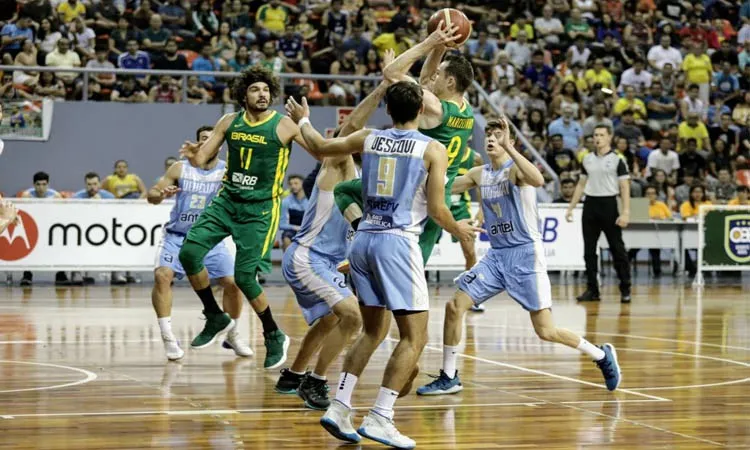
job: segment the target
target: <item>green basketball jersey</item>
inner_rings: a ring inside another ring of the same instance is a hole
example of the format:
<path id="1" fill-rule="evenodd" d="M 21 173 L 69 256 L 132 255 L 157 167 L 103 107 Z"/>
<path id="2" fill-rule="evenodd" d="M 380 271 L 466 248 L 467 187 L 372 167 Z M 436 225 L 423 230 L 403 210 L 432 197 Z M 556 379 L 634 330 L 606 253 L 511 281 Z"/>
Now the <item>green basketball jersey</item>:
<path id="1" fill-rule="evenodd" d="M 459 155 L 462 155 L 473 132 L 474 120 L 473 109 L 466 100 L 462 107 L 452 102 L 441 100 L 443 112 L 443 117 L 441 125 L 431 129 L 420 129 L 419 131 L 445 145 L 448 153 L 448 161 L 449 165 L 447 170 L 448 186 L 457 177 L 460 161 Z"/>
<path id="2" fill-rule="evenodd" d="M 474 165 L 475 151 L 467 146 L 462 154 L 462 158 L 457 158 L 459 161 L 457 176 L 466 175 Z M 465 206 L 467 207 L 471 200 L 471 196 L 467 190 L 461 194 L 452 195 L 452 206 Z"/>
<path id="3" fill-rule="evenodd" d="M 283 183 L 289 160 L 290 148 L 281 142 L 276 132 L 277 126 L 283 116 L 273 110 L 267 118 L 255 123 L 250 123 L 243 111 L 238 113 L 226 132 L 225 137 L 228 146 L 227 165 L 226 173 L 223 182 L 223 189 L 234 199 L 241 201 L 262 201 L 279 197 L 283 191 Z"/>

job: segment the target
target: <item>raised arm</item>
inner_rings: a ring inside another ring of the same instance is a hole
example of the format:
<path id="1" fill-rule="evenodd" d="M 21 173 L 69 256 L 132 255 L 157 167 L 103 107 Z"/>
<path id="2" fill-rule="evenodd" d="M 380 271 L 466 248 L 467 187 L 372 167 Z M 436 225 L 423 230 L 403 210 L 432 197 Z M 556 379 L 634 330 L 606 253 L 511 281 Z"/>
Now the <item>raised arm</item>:
<path id="1" fill-rule="evenodd" d="M 383 69 L 383 77 L 394 83 L 406 80 L 406 74 L 415 62 L 422 58 L 426 54 L 430 53 L 433 49 L 439 46 L 443 46 L 460 38 L 460 35 L 454 34 L 459 28 L 455 26 L 451 28 L 446 28 L 442 20 L 438 27 L 429 37 L 419 44 L 412 47 L 400 55 L 390 64 Z M 439 65 L 439 60 L 436 65 Z"/>
<path id="2" fill-rule="evenodd" d="M 366 137 L 372 132 L 368 129 L 363 129 L 347 136 L 330 139 L 325 139 L 311 124 L 309 118 L 309 108 L 307 104 L 306 98 L 302 97 L 302 104 L 297 103 L 291 96 L 286 105 L 286 109 L 290 119 L 298 124 L 303 138 L 309 151 L 317 157 L 343 155 L 357 153 L 362 151 Z"/>
<path id="3" fill-rule="evenodd" d="M 424 157 L 426 162 L 429 164 L 428 171 L 427 186 L 427 207 L 429 216 L 441 227 L 457 238 L 462 241 L 470 241 L 474 239 L 474 233 L 482 231 L 481 229 L 470 225 L 470 220 L 463 220 L 457 223 L 453 218 L 451 213 L 445 202 L 445 179 L 448 163 L 447 152 L 445 146 L 436 141 L 432 141 L 429 145 Z"/>
<path id="4" fill-rule="evenodd" d="M 165 173 L 154 186 L 149 189 L 147 193 L 147 199 L 148 203 L 156 205 L 160 204 L 165 199 L 174 196 L 179 191 L 177 184 L 182 172 L 183 163 L 181 161 L 177 161 L 170 166 Z"/>
<path id="5" fill-rule="evenodd" d="M 447 48 L 443 45 L 438 45 L 431 50 L 421 70 L 419 81 L 421 85 L 428 85 L 437 70 L 446 52 Z"/>
<path id="6" fill-rule="evenodd" d="M 384 80 L 361 102 L 357 106 L 347 119 L 340 131 L 339 137 L 345 137 L 356 131 L 364 128 L 372 114 L 377 108 L 391 83 Z M 389 50 L 388 52 L 393 52 Z"/>
<path id="7" fill-rule="evenodd" d="M 503 117 L 501 121 L 503 125 L 502 137 L 499 140 L 500 144 L 513 160 L 516 168 L 514 183 L 518 186 L 529 185 L 535 187 L 539 187 L 544 185 L 544 177 L 535 165 L 519 152 L 511 141 L 509 128 L 510 126 L 506 117 Z"/>
<path id="8" fill-rule="evenodd" d="M 208 139 L 203 144 L 186 141 L 180 150 L 180 154 L 189 160 L 194 166 L 201 167 L 218 153 L 224 141 L 226 132 L 232 122 L 238 113 L 231 113 L 225 115 L 217 122 Z"/>

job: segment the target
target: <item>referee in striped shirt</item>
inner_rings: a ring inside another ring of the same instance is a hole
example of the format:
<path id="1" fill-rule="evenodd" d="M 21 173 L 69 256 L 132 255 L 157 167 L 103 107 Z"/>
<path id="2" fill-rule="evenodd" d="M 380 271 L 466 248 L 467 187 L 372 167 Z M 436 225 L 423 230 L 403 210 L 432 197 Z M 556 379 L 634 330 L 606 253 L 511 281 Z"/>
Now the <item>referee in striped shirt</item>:
<path id="1" fill-rule="evenodd" d="M 629 303 L 631 299 L 631 281 L 628 255 L 622 237 L 622 229 L 628 226 L 630 207 L 630 178 L 626 162 L 611 148 L 612 130 L 608 125 L 597 125 L 594 131 L 594 143 L 596 151 L 585 156 L 582 162 L 582 174 L 566 213 L 566 220 L 570 222 L 573 218 L 573 210 L 581 198 L 585 194 L 582 218 L 582 226 L 584 245 L 584 255 L 587 279 L 587 290 L 576 298 L 580 301 L 600 301 L 600 295 L 597 274 L 598 265 L 597 256 L 597 245 L 601 232 L 605 234 L 614 260 L 614 264 L 620 283 L 621 303 Z M 617 194 L 622 198 L 622 212 L 618 212 Z"/>

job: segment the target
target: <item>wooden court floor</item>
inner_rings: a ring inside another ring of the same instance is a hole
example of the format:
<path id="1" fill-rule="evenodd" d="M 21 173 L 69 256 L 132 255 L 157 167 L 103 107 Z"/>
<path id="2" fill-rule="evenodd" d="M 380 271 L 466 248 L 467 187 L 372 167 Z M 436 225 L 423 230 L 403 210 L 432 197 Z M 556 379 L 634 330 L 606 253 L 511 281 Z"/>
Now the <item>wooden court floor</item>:
<path id="1" fill-rule="evenodd" d="M 709 287 L 701 292 L 672 283 L 635 287 L 632 305 L 621 305 L 614 289 L 607 286 L 601 304 L 576 304 L 574 297 L 580 286 L 559 285 L 552 288 L 557 302 L 553 310 L 558 324 L 585 334 L 593 343 L 611 342 L 617 347 L 624 376 L 620 391 L 609 394 L 594 363 L 565 348 L 540 342 L 534 335 L 525 312 L 504 296 L 487 303 L 487 312 L 468 316 L 459 369 L 466 390 L 455 396 L 419 398 L 413 394 L 397 401 L 396 422 L 402 432 L 414 438 L 421 449 L 657 449 L 750 448 L 750 293 L 737 287 Z M 259 356 L 242 360 L 218 346 L 188 353 L 181 363 L 166 363 L 150 299 L 150 287 L 109 288 L 104 286 L 84 288 L 0 288 L 0 449 L 285 449 L 384 448 L 374 443 L 343 447 L 317 424 L 322 413 L 305 409 L 295 396 L 280 396 L 272 391 L 279 372 L 262 370 L 263 348 L 258 320 L 246 310 L 239 325 Z M 421 360 L 420 385 L 441 367 L 442 306 L 454 290 L 450 287 L 433 288 L 429 343 Z M 356 426 L 375 399 L 384 364 L 398 334 L 394 328 L 367 368 L 355 392 Z M 294 355 L 306 328 L 289 289 L 280 286 L 267 288 L 277 321 L 294 340 L 289 355 Z M 203 325 L 198 299 L 184 286 L 176 288 L 173 324 L 184 347 Z M 340 367 L 339 361 L 328 375 L 335 385 Z"/>

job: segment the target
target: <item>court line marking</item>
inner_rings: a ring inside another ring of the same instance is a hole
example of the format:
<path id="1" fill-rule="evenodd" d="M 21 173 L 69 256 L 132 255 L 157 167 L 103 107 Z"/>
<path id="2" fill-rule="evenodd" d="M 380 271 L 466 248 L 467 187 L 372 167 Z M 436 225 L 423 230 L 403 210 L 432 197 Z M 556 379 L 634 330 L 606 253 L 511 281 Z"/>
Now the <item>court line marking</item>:
<path id="1" fill-rule="evenodd" d="M 678 340 L 674 339 L 653 337 L 636 335 L 599 332 L 591 332 L 587 334 L 592 334 L 605 336 L 620 337 L 648 340 L 666 342 L 678 343 L 696 345 L 717 348 L 737 350 L 750 351 L 750 347 L 746 347 L 726 345 L 715 344 L 696 341 Z"/>
<path id="2" fill-rule="evenodd" d="M 621 417 L 618 417 L 597 411 L 593 411 L 571 405 L 564 405 L 567 407 L 579 411 L 617 420 L 619 420 L 634 425 L 669 434 L 687 439 L 695 440 L 716 446 L 727 447 L 728 445 L 707 439 L 678 432 L 648 424 L 642 422 Z"/>
<path id="3" fill-rule="evenodd" d="M 317 412 L 308 408 L 298 407 L 296 408 L 261 408 L 239 409 L 168 410 L 117 411 L 87 412 L 45 413 L 22 414 L 0 415 L 4 419 L 43 417 L 84 417 L 107 416 L 160 415 L 185 416 L 200 415 L 224 415 L 266 413 L 305 412 Z M 420 409 L 424 410 L 437 409 L 484 407 L 540 406 L 545 403 L 537 401 L 535 402 L 513 402 L 478 404 L 464 404 L 460 403 L 454 404 L 422 405 L 396 406 L 395 410 L 408 409 Z M 352 408 L 360 411 L 370 409 L 372 405 L 363 405 Z"/>
<path id="4" fill-rule="evenodd" d="M 723 358 L 676 352 L 653 350 L 643 349 L 621 348 L 625 351 L 631 351 L 645 353 L 650 353 L 665 354 L 669 355 L 690 357 L 696 359 L 705 359 L 728 363 L 739 365 L 745 367 L 750 367 L 750 364 L 744 362 Z M 750 377 L 742 379 L 726 381 L 722 382 L 692 385 L 678 386 L 650 387 L 645 387 L 633 388 L 633 389 L 654 391 L 661 390 L 695 389 L 700 388 L 720 386 L 726 385 L 739 384 L 750 381 Z"/>
<path id="5" fill-rule="evenodd" d="M 7 360 L 0 360 L 0 364 L 5 363 L 13 364 L 32 365 L 70 370 L 84 374 L 87 378 L 63 384 L 37 387 L 20 389 L 0 390 L 0 394 L 35 391 L 59 389 L 85 384 L 95 380 L 98 378 L 96 374 L 87 370 L 74 367 L 47 363 L 21 361 Z"/>
<path id="6" fill-rule="evenodd" d="M 108 416 L 157 415 L 189 416 L 198 415 L 224 415 L 266 413 L 303 412 L 316 412 L 308 408 L 298 407 L 300 408 L 261 408 L 239 409 L 176 410 L 113 411 L 89 412 L 45 413 L 0 415 L 2 419 L 55 417 L 85 417 Z M 530 407 L 547 405 L 549 402 L 541 400 L 540 401 L 487 403 L 473 404 L 456 403 L 456 404 L 417 405 L 395 406 L 395 410 L 420 410 L 491 407 L 503 407 L 526 406 Z M 561 402 L 560 404 L 580 404 L 621 403 L 641 403 L 660 402 L 660 400 L 651 400 L 632 399 L 628 400 L 618 400 Z M 370 409 L 371 405 L 354 406 L 353 409 L 362 411 Z"/>
<path id="7" fill-rule="evenodd" d="M 559 402 L 540 399 L 530 395 L 526 394 L 517 393 L 496 388 L 472 381 L 463 382 L 468 385 L 472 385 L 519 397 L 542 402 L 546 405 L 559 406 L 584 413 L 589 413 L 610 419 L 616 421 L 622 421 L 627 423 L 687 439 L 695 440 L 712 444 L 718 446 L 725 447 L 728 445 L 677 432 L 621 417 L 620 408 L 617 409 L 616 415 L 608 414 L 579 407 L 573 406 L 576 402 Z M 616 399 L 608 403 L 618 404 L 627 402 L 632 403 L 659 402 L 656 400 L 620 400 Z"/>
<path id="8" fill-rule="evenodd" d="M 606 386 L 600 384 L 556 374 L 539 370 L 496 361 L 483 358 L 462 353 L 457 353 L 457 355 L 466 358 L 471 359 L 489 364 L 504 367 L 538 375 L 542 375 L 570 382 L 596 387 L 602 389 L 606 389 Z M 618 389 L 617 391 L 632 395 L 659 401 L 670 401 L 672 400 L 638 392 L 628 389 Z M 424 348 L 434 351 L 442 353 L 442 349 L 431 346 L 427 346 Z M 398 342 L 398 340 L 388 337 L 387 339 Z"/>

